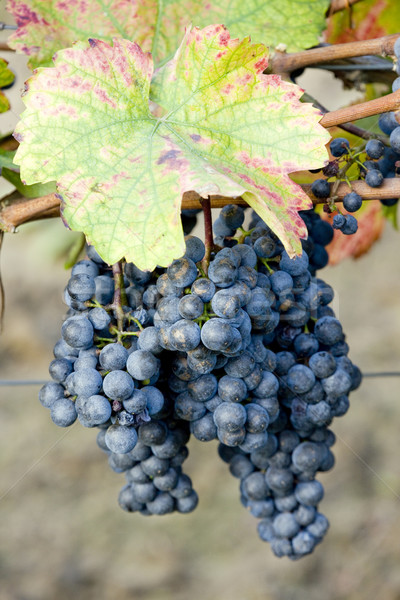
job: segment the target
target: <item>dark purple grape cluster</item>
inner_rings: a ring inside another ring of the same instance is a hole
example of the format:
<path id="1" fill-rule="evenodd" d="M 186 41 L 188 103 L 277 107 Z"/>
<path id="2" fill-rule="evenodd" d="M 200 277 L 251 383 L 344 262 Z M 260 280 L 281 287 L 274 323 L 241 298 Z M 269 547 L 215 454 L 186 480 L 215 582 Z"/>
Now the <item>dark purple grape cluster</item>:
<path id="1" fill-rule="evenodd" d="M 274 554 L 295 559 L 310 553 L 325 535 L 329 522 L 317 509 L 324 492 L 316 473 L 331 469 L 335 461 L 331 449 L 336 437 L 328 427 L 335 417 L 344 415 L 349 406 L 348 394 L 361 383 L 360 371 L 347 357 L 348 347 L 340 324 L 329 305 L 333 298 L 333 289 L 316 276 L 316 270 L 328 262 L 325 247 L 332 238 L 333 228 L 312 211 L 302 212 L 309 232 L 302 255 L 292 260 L 267 225 L 253 214 L 250 231 L 243 230 L 244 210 L 232 204 L 224 208 L 215 222 L 215 245 L 209 264 L 204 264 L 205 245 L 197 236 L 186 237 L 186 253 L 167 267 L 144 273 L 128 262 L 119 281 L 91 247 L 87 258 L 74 266 L 64 296 L 69 309 L 62 328 L 62 337 L 56 344 L 50 370 L 53 381 L 41 388 L 40 399 L 57 425 L 68 426 L 77 419 L 86 427 L 99 427 L 98 444 L 108 455 L 111 468 L 126 475 L 126 484 L 120 492 L 119 502 L 122 509 L 146 515 L 193 511 L 199 501 L 188 476 L 182 472 L 190 435 L 203 442 L 218 440 L 220 456 L 230 465 L 231 473 L 240 480 L 241 503 L 258 519 L 260 539 L 270 542 Z M 122 300 L 117 319 L 116 297 Z M 116 296 L 115 285 L 123 287 Z"/>

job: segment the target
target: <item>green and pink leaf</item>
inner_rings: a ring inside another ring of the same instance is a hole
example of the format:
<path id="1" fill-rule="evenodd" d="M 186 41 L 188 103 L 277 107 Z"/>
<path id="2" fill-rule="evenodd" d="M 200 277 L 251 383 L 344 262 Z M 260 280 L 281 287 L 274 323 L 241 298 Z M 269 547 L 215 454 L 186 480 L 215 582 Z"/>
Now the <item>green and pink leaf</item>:
<path id="1" fill-rule="evenodd" d="M 72 48 L 58 52 L 54 68 L 41 69 L 29 80 L 25 100 L 27 108 L 16 130 L 16 137 L 21 143 L 15 159 L 27 183 L 56 181 L 63 200 L 63 217 L 70 227 L 84 232 L 107 262 L 115 262 L 123 256 L 145 269 L 168 264 L 183 253 L 184 244 L 179 215 L 182 194 L 193 189 L 203 197 L 214 194 L 232 197 L 243 195 L 278 235 L 291 255 L 301 250 L 300 240 L 307 232 L 297 211 L 311 206 L 309 199 L 288 176 L 290 172 L 322 166 L 327 158 L 325 145 L 330 136 L 318 123 L 321 114 L 310 105 L 299 102 L 303 90 L 272 75 L 263 75 L 267 60 L 264 45 L 251 45 L 249 40 L 232 40 L 224 26 L 210 26 L 202 30 L 189 30 L 173 60 L 157 71 L 152 81 L 152 59 L 134 43 L 116 38 L 113 46 L 98 40 L 79 42 Z"/>

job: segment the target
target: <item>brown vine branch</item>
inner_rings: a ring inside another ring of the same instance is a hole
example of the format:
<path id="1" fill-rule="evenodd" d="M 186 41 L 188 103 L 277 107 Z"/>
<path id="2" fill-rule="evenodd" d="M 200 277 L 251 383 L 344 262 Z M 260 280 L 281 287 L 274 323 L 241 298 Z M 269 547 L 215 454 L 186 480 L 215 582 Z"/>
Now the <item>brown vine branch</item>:
<path id="1" fill-rule="evenodd" d="M 339 59 L 352 58 L 367 55 L 380 55 L 382 56 L 393 55 L 393 51 L 394 44 L 400 34 L 394 34 L 387 36 L 373 39 L 319 47 L 296 53 L 289 54 L 278 52 L 273 56 L 270 65 L 269 70 L 275 73 L 287 73 L 297 69 L 317 64 L 330 62 Z"/>
<path id="2" fill-rule="evenodd" d="M 55 217 L 59 216 L 60 212 L 60 200 L 54 193 L 35 199 L 20 199 L 7 206 L 0 211 L 0 230 L 12 232 L 20 225 L 24 223 L 36 220 Z"/>
<path id="3" fill-rule="evenodd" d="M 0 211 L 0 230 L 11 232 L 15 231 L 18 226 L 24 223 L 40 219 L 60 216 L 59 199 L 53 194 L 41 198 L 26 200 L 26 199 L 16 202 Z M 380 188 L 371 188 L 362 180 L 351 181 L 351 187 L 345 183 L 340 184 L 335 194 L 340 202 L 346 194 L 353 190 L 360 194 L 364 200 L 371 200 L 400 198 L 400 178 L 385 179 Z M 219 195 L 210 196 L 210 208 L 221 208 L 229 204 L 247 206 L 247 202 L 240 197 L 232 198 Z M 204 200 L 195 192 L 191 191 L 184 193 L 182 201 L 182 210 L 197 209 L 202 209 Z M 314 204 L 321 204 L 326 201 L 314 197 L 311 192 L 311 185 L 303 183 L 302 188 L 310 197 Z M 44 206 L 49 207 L 44 210 Z"/>
<path id="4" fill-rule="evenodd" d="M 351 123 L 343 123 L 337 126 L 345 131 L 362 139 L 368 140 L 373 138 L 378 139 L 385 145 L 390 146 L 387 136 L 371 132 L 358 126 Z M 302 97 L 305 101 L 313 103 L 321 112 L 324 115 L 329 113 L 328 109 L 327 109 L 317 100 L 308 94 L 307 93 Z"/>
<path id="5" fill-rule="evenodd" d="M 342 108 L 325 114 L 320 121 L 320 124 L 327 128 L 371 116 L 391 111 L 396 111 L 400 109 L 400 90 L 382 97 L 373 100 Z"/>
<path id="6" fill-rule="evenodd" d="M 337 198 L 336 202 L 342 202 L 345 195 L 351 191 L 357 192 L 363 199 L 368 201 L 372 200 L 400 198 L 400 178 L 391 178 L 384 180 L 383 184 L 378 188 L 372 188 L 366 184 L 364 180 L 358 180 L 352 181 L 350 186 L 346 183 L 339 184 L 335 194 Z M 237 204 L 243 206 L 247 206 L 247 202 L 240 197 L 234 198 L 229 198 L 222 196 L 211 196 L 211 204 L 212 208 L 221 208 L 228 204 Z M 201 208 L 201 197 L 195 192 L 186 192 L 183 196 L 182 205 L 182 209 L 197 209 Z M 319 204 L 324 204 L 325 200 L 317 198 L 311 193 L 311 184 L 304 184 L 300 186 L 310 197 L 314 205 Z M 331 190 L 335 184 L 332 182 Z"/>
<path id="7" fill-rule="evenodd" d="M 330 16 L 336 13 L 350 8 L 355 4 L 361 1 L 362 0 L 332 0 L 331 4 L 327 12 L 327 16 Z"/>

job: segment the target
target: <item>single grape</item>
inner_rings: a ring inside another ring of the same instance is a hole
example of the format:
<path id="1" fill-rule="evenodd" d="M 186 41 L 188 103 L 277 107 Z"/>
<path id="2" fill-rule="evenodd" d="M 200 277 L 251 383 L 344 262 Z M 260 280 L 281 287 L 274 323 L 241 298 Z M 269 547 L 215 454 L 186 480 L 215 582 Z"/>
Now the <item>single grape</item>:
<path id="1" fill-rule="evenodd" d="M 343 226 L 341 230 L 343 234 L 348 235 L 353 235 L 358 229 L 358 223 L 355 217 L 351 215 L 346 215 L 346 222 L 344 226 Z"/>
<path id="2" fill-rule="evenodd" d="M 384 177 L 380 171 L 376 169 L 372 169 L 367 171 L 367 173 L 365 177 L 365 182 L 371 187 L 375 188 L 380 186 L 383 182 Z M 400 149 L 400 126 L 399 128 L 399 151 Z"/>
<path id="3" fill-rule="evenodd" d="M 383 144 L 380 140 L 374 139 L 372 139 L 367 142 L 366 147 L 365 149 L 368 156 L 373 159 L 378 159 L 382 157 L 384 153 L 384 148 L 385 148 Z"/>
<path id="4" fill-rule="evenodd" d="M 330 185 L 328 181 L 324 179 L 317 179 L 312 182 L 311 186 L 311 190 L 315 197 L 318 198 L 324 199 L 329 197 L 330 193 Z"/>
<path id="5" fill-rule="evenodd" d="M 362 204 L 362 199 L 360 195 L 355 192 L 351 192 L 347 194 L 346 194 L 343 199 L 343 205 L 346 211 L 352 213 L 357 211 L 361 208 Z"/>
<path id="6" fill-rule="evenodd" d="M 350 145 L 348 139 L 339 137 L 332 140 L 330 144 L 330 148 L 331 154 L 335 157 L 340 157 L 349 152 Z"/>

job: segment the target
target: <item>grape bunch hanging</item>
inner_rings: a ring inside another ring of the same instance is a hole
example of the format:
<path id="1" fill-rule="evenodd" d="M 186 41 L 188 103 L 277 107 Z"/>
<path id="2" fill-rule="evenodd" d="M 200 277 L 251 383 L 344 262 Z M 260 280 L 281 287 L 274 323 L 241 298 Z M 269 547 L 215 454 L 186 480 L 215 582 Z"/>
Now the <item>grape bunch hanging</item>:
<path id="1" fill-rule="evenodd" d="M 231 204 L 222 210 L 214 225 L 215 241 L 209 261 L 205 260 L 206 247 L 198 237 L 187 235 L 185 255 L 167 267 L 143 273 L 132 262 L 108 267 L 91 246 L 87 250 L 88 258 L 75 264 L 65 291 L 65 302 L 69 308 L 49 371 L 54 382 L 44 384 L 38 396 L 56 424 L 65 428 L 77 420 L 86 427 L 99 429 L 97 441 L 114 471 L 124 474 L 126 482 L 119 495 L 119 505 L 126 511 L 150 515 L 192 512 L 199 499 L 182 465 L 188 455 L 187 445 L 191 435 L 202 442 L 219 441 L 219 455 L 240 482 L 240 501 L 258 521 L 259 538 L 270 543 L 274 555 L 297 559 L 310 553 L 323 538 L 329 526 L 327 518 L 317 509 L 325 491 L 315 476 L 334 467 L 332 448 L 336 438 L 329 427 L 334 418 L 345 414 L 349 406 L 348 394 L 359 386 L 362 374 L 347 356 L 348 348 L 342 328 L 330 305 L 334 290 L 315 275 L 321 254 L 334 232 L 313 210 L 301 213 L 309 232 L 302 255 L 290 260 L 280 241 L 254 212 L 248 232 L 243 229 L 244 209 Z"/>

